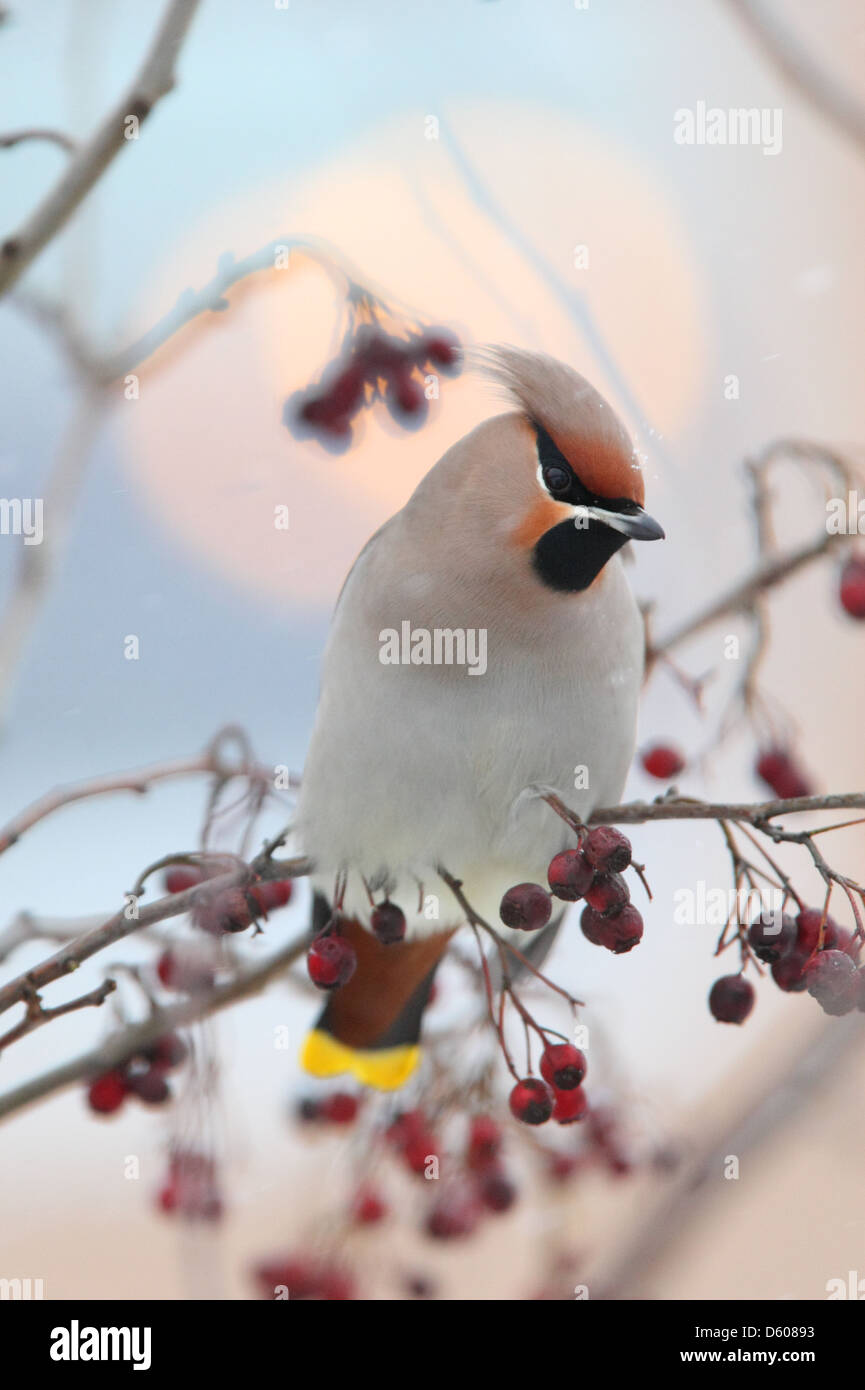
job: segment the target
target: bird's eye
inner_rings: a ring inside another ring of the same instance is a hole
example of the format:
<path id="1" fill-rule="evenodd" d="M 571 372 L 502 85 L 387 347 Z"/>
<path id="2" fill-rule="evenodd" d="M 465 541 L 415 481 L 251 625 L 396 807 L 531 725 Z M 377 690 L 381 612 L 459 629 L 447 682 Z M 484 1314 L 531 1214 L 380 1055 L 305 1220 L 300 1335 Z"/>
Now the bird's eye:
<path id="1" fill-rule="evenodd" d="M 561 466 L 553 465 L 543 470 L 543 476 L 544 484 L 551 493 L 559 493 L 566 492 L 570 487 L 571 479 L 567 470 Z"/>

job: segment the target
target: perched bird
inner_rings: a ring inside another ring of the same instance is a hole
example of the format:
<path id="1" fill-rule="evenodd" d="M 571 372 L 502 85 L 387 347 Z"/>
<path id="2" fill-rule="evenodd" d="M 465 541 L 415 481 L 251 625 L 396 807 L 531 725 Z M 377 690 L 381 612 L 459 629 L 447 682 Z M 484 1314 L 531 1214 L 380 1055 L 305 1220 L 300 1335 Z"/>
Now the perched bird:
<path id="1" fill-rule="evenodd" d="M 596 806 L 618 802 L 633 753 L 644 650 L 643 624 L 617 552 L 630 539 L 661 539 L 662 529 L 644 510 L 644 480 L 631 440 L 610 406 L 581 375 L 546 355 L 499 347 L 479 354 L 481 369 L 508 393 L 513 409 L 481 424 L 446 452 L 420 483 L 406 505 L 371 538 L 352 567 L 338 601 L 325 655 L 319 708 L 301 786 L 296 823 L 302 850 L 313 860 L 314 925 L 321 928 L 336 901 L 344 934 L 357 951 L 358 967 L 349 982 L 333 993 L 303 1049 L 302 1064 L 316 1076 L 347 1072 L 383 1090 L 401 1085 L 417 1063 L 421 1020 L 437 966 L 464 914 L 437 872 L 441 866 L 461 881 L 467 899 L 481 916 L 497 925 L 501 895 L 516 882 L 544 882 L 549 859 L 573 839 L 536 789 L 553 790 L 584 819 Z M 372 906 L 386 898 L 399 905 L 408 921 L 404 940 L 384 945 L 369 929 Z"/>

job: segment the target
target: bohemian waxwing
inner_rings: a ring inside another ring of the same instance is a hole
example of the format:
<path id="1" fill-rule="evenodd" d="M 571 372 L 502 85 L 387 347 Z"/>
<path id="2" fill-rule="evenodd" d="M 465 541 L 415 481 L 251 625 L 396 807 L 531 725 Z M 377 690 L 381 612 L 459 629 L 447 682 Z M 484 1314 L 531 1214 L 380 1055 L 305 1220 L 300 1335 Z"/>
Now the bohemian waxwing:
<path id="1" fill-rule="evenodd" d="M 421 1019 L 437 965 L 463 915 L 436 871 L 440 865 L 462 882 L 465 896 L 481 916 L 498 925 L 498 905 L 507 888 L 524 881 L 545 882 L 549 859 L 571 842 L 567 828 L 533 789 L 553 790 L 585 819 L 596 806 L 618 802 L 632 757 L 644 650 L 643 624 L 617 552 L 630 539 L 661 539 L 663 530 L 643 509 L 644 484 L 632 443 L 613 410 L 582 376 L 549 356 L 500 347 L 476 354 L 480 368 L 506 390 L 515 409 L 484 422 L 443 454 L 400 511 L 369 540 L 351 570 L 338 601 L 325 655 L 320 700 L 298 805 L 297 828 L 302 850 L 313 859 L 314 927 L 321 927 L 339 895 L 342 933 L 357 950 L 357 969 L 347 984 L 334 992 L 304 1047 L 302 1065 L 318 1077 L 347 1072 L 383 1090 L 400 1085 L 417 1065 Z M 369 930 L 371 899 L 397 902 L 408 920 L 405 941 L 384 945 Z"/>

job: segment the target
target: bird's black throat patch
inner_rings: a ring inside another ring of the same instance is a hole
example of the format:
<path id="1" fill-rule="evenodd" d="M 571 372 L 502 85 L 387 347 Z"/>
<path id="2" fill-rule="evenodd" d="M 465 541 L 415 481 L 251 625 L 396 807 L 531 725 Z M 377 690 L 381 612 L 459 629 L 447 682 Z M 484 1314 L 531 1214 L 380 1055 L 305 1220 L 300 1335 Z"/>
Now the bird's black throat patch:
<path id="1" fill-rule="evenodd" d="M 553 527 L 542 536 L 535 546 L 532 555 L 533 568 L 540 579 L 546 586 L 560 592 L 579 592 L 589 587 L 612 556 L 626 543 L 628 538 L 622 533 L 600 522 L 590 520 L 586 526 L 577 526 L 573 520 L 566 520 Z"/>

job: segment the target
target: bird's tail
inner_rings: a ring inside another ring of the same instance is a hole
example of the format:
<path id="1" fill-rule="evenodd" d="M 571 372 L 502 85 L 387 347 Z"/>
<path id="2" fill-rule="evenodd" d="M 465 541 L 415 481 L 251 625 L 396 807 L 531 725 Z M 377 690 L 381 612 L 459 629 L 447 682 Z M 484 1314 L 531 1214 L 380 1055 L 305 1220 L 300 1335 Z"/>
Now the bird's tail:
<path id="1" fill-rule="evenodd" d="M 300 1061 L 306 1071 L 321 1078 L 350 1073 L 363 1083 L 385 1091 L 400 1087 L 417 1067 L 422 1016 L 431 992 L 435 972 L 453 932 L 441 932 L 418 939 L 385 945 L 355 920 L 344 920 L 339 931 L 355 949 L 358 966 L 349 982 L 333 993 L 304 1044 Z M 330 914 L 322 897 L 315 899 L 314 927 Z"/>

